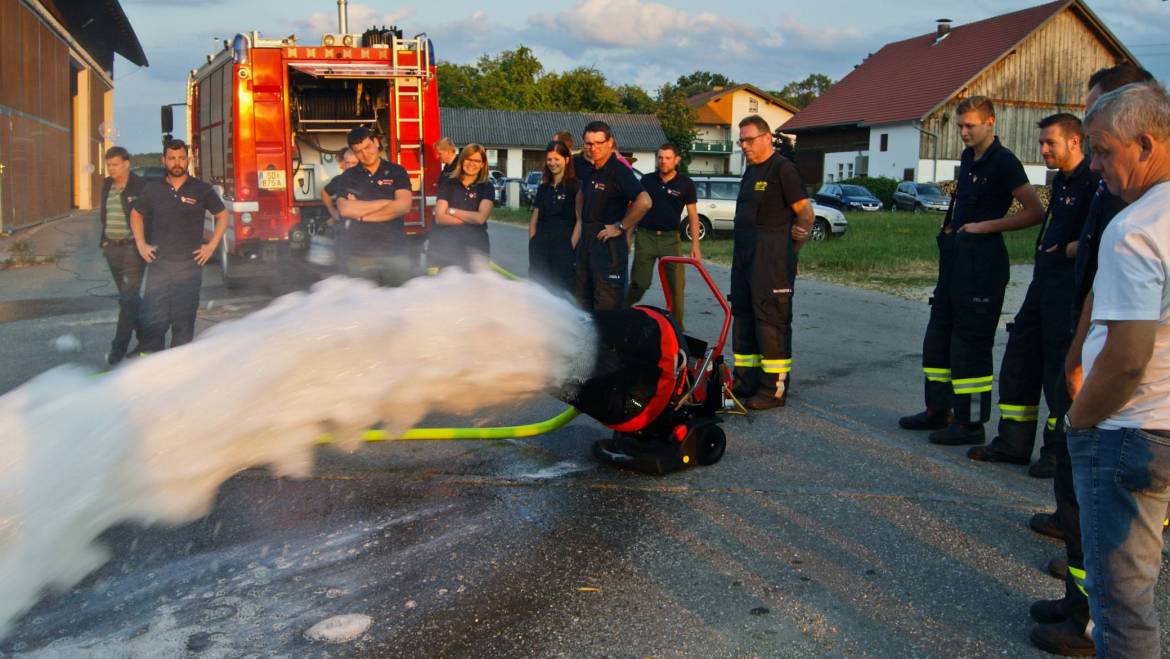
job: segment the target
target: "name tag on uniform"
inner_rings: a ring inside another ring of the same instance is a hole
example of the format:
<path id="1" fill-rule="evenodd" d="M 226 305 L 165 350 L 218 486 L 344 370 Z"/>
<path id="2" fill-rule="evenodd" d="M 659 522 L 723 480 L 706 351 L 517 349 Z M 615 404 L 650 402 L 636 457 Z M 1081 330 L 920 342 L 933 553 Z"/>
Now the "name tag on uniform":
<path id="1" fill-rule="evenodd" d="M 189 205 L 197 205 L 197 199 L 185 196 L 180 196 L 179 198 L 182 203 Z"/>
<path id="2" fill-rule="evenodd" d="M 395 183 L 393 179 L 381 179 L 377 181 L 377 185 L 384 186 L 391 186 Z"/>
<path id="3" fill-rule="evenodd" d="M 604 183 L 598 182 L 594 182 L 593 185 L 593 189 L 597 190 L 598 191 L 602 191 L 606 190 L 606 187 Z"/>
<path id="4" fill-rule="evenodd" d="M 754 184 L 754 191 L 766 191 L 768 185 L 768 181 L 759 181 Z"/>
<path id="5" fill-rule="evenodd" d="M 559 194 L 555 197 L 556 202 L 557 201 L 564 201 L 566 198 L 566 194 L 563 193 Z"/>
<path id="6" fill-rule="evenodd" d="M 681 196 L 681 192 L 677 190 L 673 189 L 667 189 L 666 192 L 667 195 L 676 197 Z"/>
<path id="7" fill-rule="evenodd" d="M 137 198 L 137 196 L 128 195 L 126 198 L 126 201 L 128 205 L 133 204 L 133 203 Z"/>
<path id="8" fill-rule="evenodd" d="M 477 198 L 477 193 L 475 192 L 468 192 L 467 197 L 469 200 L 473 200 Z"/>

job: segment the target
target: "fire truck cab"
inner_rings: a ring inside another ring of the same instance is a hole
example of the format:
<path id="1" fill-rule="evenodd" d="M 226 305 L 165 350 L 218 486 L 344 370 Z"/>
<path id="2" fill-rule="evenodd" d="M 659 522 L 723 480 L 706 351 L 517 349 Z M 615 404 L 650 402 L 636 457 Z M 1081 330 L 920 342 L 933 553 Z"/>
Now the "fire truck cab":
<path id="1" fill-rule="evenodd" d="M 247 277 L 272 275 L 280 258 L 304 258 L 312 236 L 330 231 L 328 213 L 320 198 L 324 187 L 338 173 L 348 131 L 362 125 L 379 135 L 384 158 L 403 166 L 410 175 L 415 207 L 403 220 L 404 232 L 420 236 L 425 233 L 441 167 L 432 146 L 440 137 L 438 93 L 432 44 L 425 34 L 405 39 L 399 29 L 370 29 L 362 34 L 326 34 L 320 44 L 300 45 L 295 37 L 268 40 L 258 33 L 240 34 L 189 75 L 186 114 L 193 174 L 217 187 L 230 213 L 230 223 L 217 256 L 228 285 Z M 169 109 L 164 107 L 164 133 Z"/>

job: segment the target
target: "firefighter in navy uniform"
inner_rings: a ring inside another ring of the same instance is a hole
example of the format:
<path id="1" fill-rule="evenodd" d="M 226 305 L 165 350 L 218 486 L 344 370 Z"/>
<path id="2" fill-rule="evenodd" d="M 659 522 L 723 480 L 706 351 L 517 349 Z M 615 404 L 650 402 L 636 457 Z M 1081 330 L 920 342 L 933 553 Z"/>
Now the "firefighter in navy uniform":
<path id="1" fill-rule="evenodd" d="M 1031 460 L 1038 421 L 1040 395 L 1043 391 L 1049 410 L 1040 457 L 1028 470 L 1034 477 L 1051 477 L 1055 474 L 1058 451 L 1066 450 L 1063 431 L 1056 426 L 1070 404 L 1064 376 L 1064 360 L 1071 338 L 1071 314 L 1075 293 L 1074 270 L 1075 260 L 1066 253 L 1067 244 L 1077 241 L 1100 177 L 1089 171 L 1089 163 L 1082 151 L 1081 121 L 1071 114 L 1059 113 L 1039 121 L 1041 153 L 1047 167 L 1059 170 L 1052 183 L 1046 226 L 1037 236 L 1033 276 L 1022 305 L 1009 329 L 1009 339 L 1001 366 L 999 379 L 1000 415 L 998 434 L 988 445 L 971 448 L 967 454 L 972 460 L 1026 464 Z"/>
<path id="2" fill-rule="evenodd" d="M 961 100 L 956 109 L 956 121 L 965 147 L 951 208 L 936 239 L 939 247 L 939 273 L 931 304 L 930 316 L 923 343 L 923 363 L 926 411 L 900 418 L 899 426 L 913 430 L 935 430 L 929 438 L 932 443 L 945 445 L 982 444 L 985 440 L 983 424 L 989 420 L 993 374 L 993 344 L 1009 275 L 1008 253 L 1001 233 L 1037 225 L 1043 220 L 1043 206 L 1017 157 L 1000 144 L 994 133 L 995 113 L 990 98 L 974 96 Z M 1023 210 L 1005 217 L 1015 197 Z"/>
<path id="3" fill-rule="evenodd" d="M 1056 513 L 1037 512 L 1029 519 L 1029 526 L 1038 533 L 1065 540 L 1065 556 L 1049 561 L 1048 572 L 1065 580 L 1065 594 L 1062 598 L 1036 601 L 1030 607 L 1031 617 L 1038 623 L 1029 634 L 1032 643 L 1047 652 L 1064 655 L 1086 655 L 1096 652 L 1092 640 L 1085 634 L 1090 615 L 1085 587 L 1086 575 L 1080 525 L 1080 510 L 1073 483 L 1071 461 L 1066 442 L 1058 451 L 1054 483 Z M 1112 219 L 1128 204 L 1110 192 L 1101 181 L 1093 194 L 1079 238 L 1068 245 L 1067 254 L 1075 260 L 1075 280 L 1069 326 L 1075 329 L 1065 362 L 1065 374 L 1072 396 L 1080 384 L 1081 347 L 1091 319 L 1082 316 L 1095 278 L 1101 235 Z M 1129 63 L 1098 70 L 1089 79 L 1085 106 L 1090 108 L 1101 95 L 1125 85 L 1153 80 L 1150 72 Z M 1060 431 L 1065 432 L 1061 421 Z"/>
<path id="4" fill-rule="evenodd" d="M 743 175 L 736 206 L 731 284 L 731 302 L 733 318 L 734 394 L 745 399 L 748 409 L 762 410 L 785 405 L 790 388 L 792 299 L 796 269 L 796 253 L 807 238 L 815 218 L 802 181 L 794 165 L 774 150 L 770 126 L 761 116 L 751 115 L 739 123 L 739 143 L 749 164 Z"/>
<path id="5" fill-rule="evenodd" d="M 653 203 L 633 172 L 614 157 L 615 145 L 611 129 L 605 122 L 594 121 L 584 128 L 584 151 L 592 165 L 587 178 L 581 179 L 578 194 L 578 215 L 572 238 L 576 248 L 576 296 L 581 307 L 586 310 L 613 310 L 622 308 L 626 290 L 629 248 L 626 236 L 650 209 Z"/>

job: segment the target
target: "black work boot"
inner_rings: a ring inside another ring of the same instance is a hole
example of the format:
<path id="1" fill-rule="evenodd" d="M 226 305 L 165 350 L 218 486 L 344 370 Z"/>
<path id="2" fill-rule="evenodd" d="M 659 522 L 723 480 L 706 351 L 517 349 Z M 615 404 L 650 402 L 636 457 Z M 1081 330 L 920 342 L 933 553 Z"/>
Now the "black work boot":
<path id="1" fill-rule="evenodd" d="M 996 436 L 987 445 L 973 447 L 967 451 L 967 457 L 972 460 L 988 462 L 1000 462 L 1021 465 L 1029 464 L 1030 456 L 1016 454 L 1000 436 Z"/>
<path id="2" fill-rule="evenodd" d="M 1029 467 L 1028 472 L 1029 475 L 1036 478 L 1054 478 L 1057 470 L 1057 460 L 1055 455 L 1042 451 L 1038 459 Z"/>
<path id="3" fill-rule="evenodd" d="M 1094 643 L 1086 632 L 1086 625 L 1071 619 L 1067 619 L 1057 623 L 1041 624 L 1033 628 L 1030 633 L 1030 640 L 1034 646 L 1044 651 L 1061 656 L 1096 656 Z"/>
<path id="4" fill-rule="evenodd" d="M 1068 575 L 1068 562 L 1066 557 L 1065 556 L 1055 557 L 1049 560 L 1045 567 L 1046 573 L 1056 579 L 1065 580 Z"/>
<path id="5" fill-rule="evenodd" d="M 949 410 L 936 410 L 928 409 L 916 414 L 901 417 L 898 423 L 901 428 L 909 430 L 937 430 L 945 428 L 950 423 L 951 415 Z"/>
<path id="6" fill-rule="evenodd" d="M 745 402 L 745 407 L 751 410 L 760 411 L 785 406 L 789 391 L 787 378 L 782 375 L 778 377 L 765 375 L 761 379 L 759 391 Z"/>
<path id="7" fill-rule="evenodd" d="M 964 423 L 957 421 L 952 421 L 945 429 L 936 431 L 930 434 L 929 439 L 930 443 L 949 446 L 954 446 L 972 444 L 982 444 L 985 440 L 984 426 L 979 423 Z"/>
<path id="8" fill-rule="evenodd" d="M 1042 535 L 1064 541 L 1064 533 L 1054 513 L 1036 513 L 1029 519 L 1028 526 L 1034 531 Z"/>

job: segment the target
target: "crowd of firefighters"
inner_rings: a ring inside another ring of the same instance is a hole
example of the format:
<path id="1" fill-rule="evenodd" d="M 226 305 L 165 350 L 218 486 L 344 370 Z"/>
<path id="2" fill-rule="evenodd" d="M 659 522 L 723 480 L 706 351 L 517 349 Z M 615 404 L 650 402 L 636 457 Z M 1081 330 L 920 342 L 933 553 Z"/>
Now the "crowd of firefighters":
<path id="1" fill-rule="evenodd" d="M 1031 463 L 1036 432 L 1043 420 L 1043 447 L 1028 473 L 1055 479 L 1056 513 L 1033 516 L 1033 529 L 1065 541 L 1066 557 L 1048 566 L 1067 581 L 1065 597 L 1034 603 L 1032 641 L 1043 650 L 1067 655 L 1158 656 L 1161 651 L 1153 605 L 1170 484 L 1170 368 L 1170 324 L 1170 122 L 1165 90 L 1140 68 L 1122 65 L 1099 71 L 1088 81 L 1087 120 L 1062 112 L 1038 123 L 1038 141 L 1045 164 L 1056 172 L 1046 210 L 1020 162 L 995 136 L 995 105 L 984 96 L 965 97 L 956 109 L 956 124 L 965 145 L 954 196 L 938 235 L 939 269 L 923 345 L 925 410 L 898 420 L 905 430 L 931 430 L 930 442 L 942 445 L 976 444 L 966 454 L 974 461 Z M 666 143 L 656 153 L 656 170 L 639 179 L 617 151 L 611 127 L 599 120 L 585 126 L 579 155 L 568 132 L 556 133 L 547 145 L 541 184 L 534 198 L 528 229 L 531 277 L 592 311 L 634 305 L 649 287 L 656 258 L 685 254 L 701 259 L 695 185 L 679 168 L 679 149 Z M 129 172 L 129 153 L 116 146 L 106 153 L 108 172 L 101 205 L 101 244 L 120 293 L 120 314 L 108 361 L 112 366 L 130 354 L 152 352 L 192 340 L 203 265 L 211 258 L 227 227 L 227 211 L 211 186 L 188 175 L 188 146 L 174 139 L 164 146 L 165 181 L 146 183 Z M 484 147 L 472 143 L 459 150 L 446 138 L 434 145 L 443 166 L 431 230 L 421 239 L 406 235 L 399 220 L 413 209 L 411 181 L 404 167 L 383 158 L 378 136 L 365 127 L 349 132 L 342 172 L 325 187 L 321 200 L 332 217 L 341 272 L 393 287 L 430 269 L 469 268 L 490 254 L 487 224 L 496 203 Z M 791 390 L 793 297 L 797 255 L 814 222 L 811 204 L 795 166 L 774 149 L 772 128 L 757 114 L 740 121 L 738 141 L 747 160 L 736 205 L 731 285 L 735 393 L 753 411 L 784 406 Z M 984 424 L 991 420 L 992 350 L 1010 271 L 1003 233 L 1038 226 L 1033 277 L 1013 324 L 1000 370 L 998 431 L 986 444 Z M 676 322 L 685 324 L 682 268 L 671 265 L 668 278 Z M 685 215 L 691 243 L 685 247 L 678 226 Z M 209 240 L 204 240 L 204 216 L 216 218 Z M 1049 415 L 1041 420 L 1040 395 L 1044 394 Z"/>

